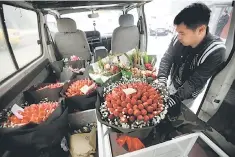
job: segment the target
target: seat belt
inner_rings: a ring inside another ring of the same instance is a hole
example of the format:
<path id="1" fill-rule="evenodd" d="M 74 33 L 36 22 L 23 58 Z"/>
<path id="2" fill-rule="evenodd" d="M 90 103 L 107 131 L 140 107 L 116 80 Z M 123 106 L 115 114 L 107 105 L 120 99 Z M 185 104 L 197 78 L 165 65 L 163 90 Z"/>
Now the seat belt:
<path id="1" fill-rule="evenodd" d="M 52 45 L 52 47 L 54 51 L 54 53 L 56 60 L 61 60 L 62 59 L 60 55 L 59 55 L 56 47 L 55 44 L 54 40 L 46 23 L 45 22 L 44 27 L 45 28 L 47 35 L 47 40 L 48 38 L 47 43 L 47 45 Z"/>

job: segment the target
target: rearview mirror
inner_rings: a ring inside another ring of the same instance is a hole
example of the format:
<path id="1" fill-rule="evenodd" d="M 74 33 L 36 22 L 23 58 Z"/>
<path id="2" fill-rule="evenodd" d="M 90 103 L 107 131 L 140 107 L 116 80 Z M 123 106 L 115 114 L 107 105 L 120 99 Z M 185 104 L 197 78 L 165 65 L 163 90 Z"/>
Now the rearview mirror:
<path id="1" fill-rule="evenodd" d="M 99 14 L 97 13 L 91 13 L 93 14 L 88 14 L 88 17 L 91 18 L 98 18 L 99 16 Z"/>

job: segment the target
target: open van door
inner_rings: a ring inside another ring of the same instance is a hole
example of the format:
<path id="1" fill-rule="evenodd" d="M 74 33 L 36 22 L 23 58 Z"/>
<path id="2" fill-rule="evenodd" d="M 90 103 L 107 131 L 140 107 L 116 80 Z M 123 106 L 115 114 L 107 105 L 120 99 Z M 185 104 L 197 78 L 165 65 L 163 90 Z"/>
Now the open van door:
<path id="1" fill-rule="evenodd" d="M 234 116 L 235 110 L 235 80 L 234 82 L 235 77 L 234 72 L 235 74 L 235 58 L 234 54 L 235 48 L 234 42 L 235 36 L 235 24 L 234 26 L 235 21 L 234 2 L 232 4 L 216 5 L 212 8 L 218 12 L 223 12 L 228 9 L 230 17 L 227 24 L 223 29 L 220 35 L 221 38 L 224 39 L 226 46 L 226 61 L 223 67 L 218 72 L 216 76 L 212 77 L 208 84 L 206 91 L 201 103 L 197 112 L 198 117 L 209 124 L 213 129 L 213 131 L 204 133 L 217 144 L 221 148 L 227 153 L 234 157 L 235 151 L 234 152 L 235 144 L 235 120 Z M 216 31 L 216 27 L 218 27 L 218 23 L 219 19 L 216 19 L 217 25 L 214 25 L 213 31 Z"/>

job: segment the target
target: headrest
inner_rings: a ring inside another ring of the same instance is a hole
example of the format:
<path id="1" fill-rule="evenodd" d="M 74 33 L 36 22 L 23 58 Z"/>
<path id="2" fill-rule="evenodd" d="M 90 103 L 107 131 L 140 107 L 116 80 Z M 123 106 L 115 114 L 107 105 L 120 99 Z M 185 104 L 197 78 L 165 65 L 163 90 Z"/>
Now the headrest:
<path id="1" fill-rule="evenodd" d="M 59 18 L 58 20 L 57 18 L 57 23 L 58 31 L 62 33 L 76 32 L 77 30 L 76 24 L 74 20 L 69 18 Z"/>
<path id="2" fill-rule="evenodd" d="M 125 15 L 121 15 L 119 18 L 119 25 L 123 27 L 127 27 L 135 25 L 134 24 L 134 16 L 130 14 L 123 14 Z"/>

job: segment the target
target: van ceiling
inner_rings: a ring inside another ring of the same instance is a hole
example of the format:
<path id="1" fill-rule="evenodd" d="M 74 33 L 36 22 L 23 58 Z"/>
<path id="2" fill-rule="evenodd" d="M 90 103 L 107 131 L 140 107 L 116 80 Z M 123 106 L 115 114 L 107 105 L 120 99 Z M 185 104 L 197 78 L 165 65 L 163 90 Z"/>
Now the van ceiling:
<path id="1" fill-rule="evenodd" d="M 138 6 L 148 2 L 150 2 L 153 0 L 118 0 L 120 1 L 114 0 L 91 0 L 89 1 L 80 0 L 76 1 L 25 1 L 31 4 L 34 8 L 40 9 L 42 10 L 56 13 L 56 11 L 59 15 L 76 12 L 80 12 L 94 10 L 102 10 L 109 9 L 114 10 L 116 9 L 121 10 L 125 8 L 125 9 L 138 7 Z"/>
<path id="2" fill-rule="evenodd" d="M 136 3 L 150 2 L 152 0 L 123 0 L 115 1 L 109 0 L 103 1 L 99 0 L 91 0 L 89 1 L 27 1 L 27 2 L 32 4 L 35 8 L 43 9 L 48 8 L 52 9 L 59 10 L 59 8 L 75 7 L 84 6 L 89 6 L 102 5 L 106 5 L 117 4 L 121 5 L 126 4 L 124 5 Z"/>

